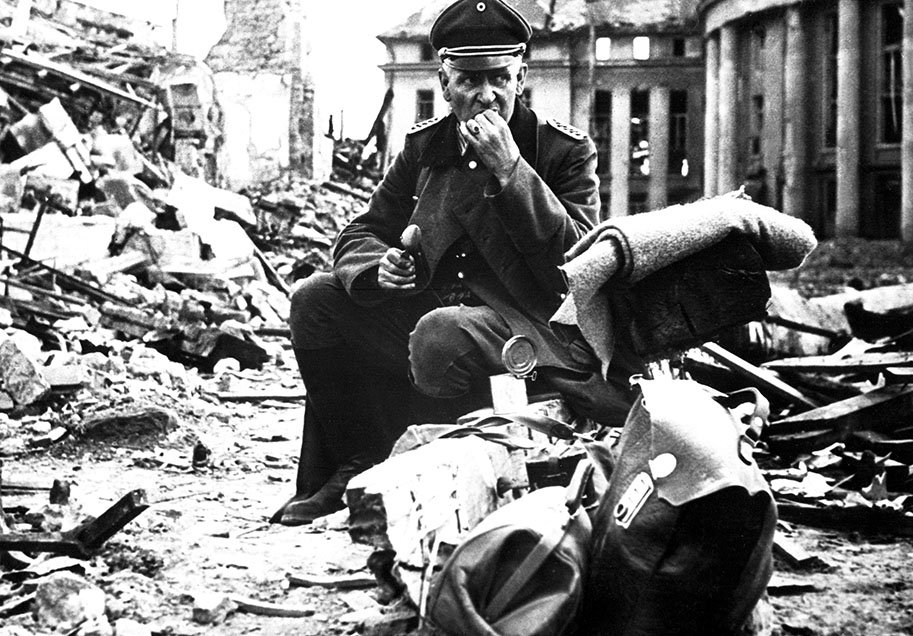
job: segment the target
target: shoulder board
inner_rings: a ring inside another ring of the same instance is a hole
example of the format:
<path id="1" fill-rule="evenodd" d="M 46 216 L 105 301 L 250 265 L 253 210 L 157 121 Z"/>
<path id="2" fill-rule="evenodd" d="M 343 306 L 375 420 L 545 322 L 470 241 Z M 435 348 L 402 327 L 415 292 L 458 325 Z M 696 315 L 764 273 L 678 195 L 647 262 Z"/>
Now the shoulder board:
<path id="1" fill-rule="evenodd" d="M 441 121 L 446 118 L 445 114 L 437 117 L 426 120 L 416 123 L 407 131 L 407 135 L 413 134 L 426 129 L 433 126 Z"/>
<path id="2" fill-rule="evenodd" d="M 549 125 L 568 136 L 576 140 L 582 140 L 587 138 L 587 134 L 577 128 L 565 123 L 552 118 L 547 120 Z"/>

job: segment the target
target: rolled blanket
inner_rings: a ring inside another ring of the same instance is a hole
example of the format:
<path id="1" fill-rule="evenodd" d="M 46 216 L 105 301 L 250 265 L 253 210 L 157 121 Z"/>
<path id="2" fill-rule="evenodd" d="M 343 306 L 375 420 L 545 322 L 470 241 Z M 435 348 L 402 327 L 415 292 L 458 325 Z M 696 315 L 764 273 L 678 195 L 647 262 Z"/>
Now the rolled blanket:
<path id="1" fill-rule="evenodd" d="M 599 224 L 568 251 L 566 264 L 561 268 L 568 282 L 569 291 L 562 304 L 550 319 L 551 327 L 558 332 L 576 328 L 600 359 L 604 375 L 612 358 L 615 339 L 609 298 L 602 288 L 615 282 L 630 285 L 655 272 L 717 243 L 733 232 L 742 233 L 759 254 L 767 271 L 797 268 L 818 244 L 813 232 L 806 222 L 744 198 L 724 195 L 689 204 L 674 206 L 657 211 L 610 219 Z"/>

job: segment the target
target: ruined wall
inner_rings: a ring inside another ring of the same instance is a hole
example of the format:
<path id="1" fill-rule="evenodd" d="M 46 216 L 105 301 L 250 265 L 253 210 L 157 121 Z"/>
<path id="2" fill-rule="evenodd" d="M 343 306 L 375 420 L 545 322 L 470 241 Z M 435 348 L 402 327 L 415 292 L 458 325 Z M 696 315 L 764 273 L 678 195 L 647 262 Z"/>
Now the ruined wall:
<path id="1" fill-rule="evenodd" d="M 219 158 L 220 169 L 228 187 L 238 188 L 276 178 L 289 169 L 312 178 L 324 178 L 329 172 L 332 149 L 327 150 L 317 127 L 317 110 L 314 103 L 314 90 L 310 79 L 306 13 L 303 0 L 225 0 L 225 12 L 227 27 L 225 33 L 206 58 L 206 62 L 213 70 L 218 98 L 224 114 L 224 136 Z"/>

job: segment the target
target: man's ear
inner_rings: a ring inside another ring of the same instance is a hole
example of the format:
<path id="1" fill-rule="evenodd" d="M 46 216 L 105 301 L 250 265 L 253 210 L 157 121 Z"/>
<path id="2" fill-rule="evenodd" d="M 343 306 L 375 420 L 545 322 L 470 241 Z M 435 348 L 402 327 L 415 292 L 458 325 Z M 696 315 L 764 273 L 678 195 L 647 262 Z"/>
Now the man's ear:
<path id="1" fill-rule="evenodd" d="M 527 76 L 528 68 L 527 64 L 523 63 L 520 67 L 517 74 L 517 84 L 516 93 L 518 96 L 522 94 L 525 87 L 525 83 Z"/>
<path id="2" fill-rule="evenodd" d="M 438 71 L 438 75 L 443 95 L 444 100 L 448 102 L 451 100 L 451 97 L 449 89 L 449 81 L 450 79 L 448 75 L 443 69 L 439 68 Z"/>

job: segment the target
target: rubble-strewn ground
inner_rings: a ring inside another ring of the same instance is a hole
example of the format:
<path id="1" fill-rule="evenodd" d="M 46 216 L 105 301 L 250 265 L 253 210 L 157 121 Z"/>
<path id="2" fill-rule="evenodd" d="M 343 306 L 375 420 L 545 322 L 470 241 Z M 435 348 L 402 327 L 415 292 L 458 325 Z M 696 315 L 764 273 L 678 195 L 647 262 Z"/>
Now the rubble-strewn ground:
<path id="1" fill-rule="evenodd" d="M 287 634 L 406 633 L 369 626 L 393 608 L 380 604 L 378 588 L 343 590 L 288 585 L 287 574 L 303 576 L 365 573 L 369 548 L 351 543 L 345 530 L 345 510 L 314 527 L 288 528 L 267 525 L 266 518 L 291 493 L 297 457 L 302 409 L 300 401 L 233 402 L 219 399 L 216 394 L 301 389 L 290 350 L 282 337 L 265 338 L 276 358 L 261 371 L 228 372 L 219 376 L 199 376 L 199 387 L 188 391 L 177 380 L 169 387 L 159 379 L 149 384 L 133 378 L 112 394 L 112 404 L 124 408 L 156 404 L 175 413 L 179 424 L 173 428 L 150 426 L 92 439 L 71 437 L 48 448 L 5 458 L 3 480 L 49 485 L 55 478 L 70 481 L 73 502 L 84 514 L 98 514 L 132 489 L 145 488 L 151 507 L 111 539 L 100 555 L 78 565 L 87 579 L 107 592 L 107 617 L 133 619 L 156 634 Z M 817 559 L 797 569 L 779 557 L 771 601 L 776 610 L 775 635 L 913 635 L 913 540 L 886 528 L 878 534 L 808 528 L 790 523 L 786 534 Z M 862 266 L 863 242 L 855 242 L 852 247 L 824 245 L 810 262 L 808 270 L 791 274 L 793 280 L 825 280 L 834 292 L 856 276 L 867 285 L 883 281 L 877 270 L 909 275 L 905 262 L 896 267 L 844 268 L 836 255 L 852 252 Z M 304 617 L 262 616 L 239 610 L 216 625 L 194 621 L 194 608 L 204 592 L 248 597 L 314 612 Z M 41 633 L 29 612 L 3 618 L 0 635 Z M 6 503 L 40 507 L 47 493 L 6 499 Z M 0 578 L 0 600 L 11 591 L 14 582 Z M 198 455 L 194 466 L 194 448 L 201 444 L 211 451 Z M 4 423 L 27 428 L 29 418 Z M 884 245 L 872 244 L 879 256 L 887 254 Z"/>

